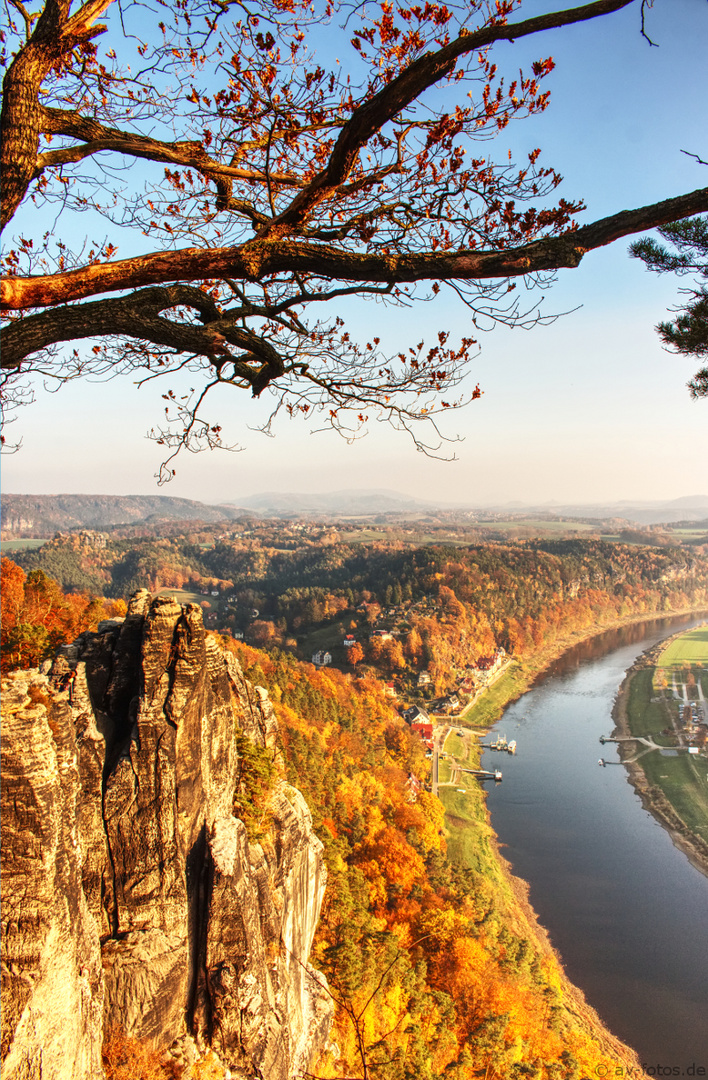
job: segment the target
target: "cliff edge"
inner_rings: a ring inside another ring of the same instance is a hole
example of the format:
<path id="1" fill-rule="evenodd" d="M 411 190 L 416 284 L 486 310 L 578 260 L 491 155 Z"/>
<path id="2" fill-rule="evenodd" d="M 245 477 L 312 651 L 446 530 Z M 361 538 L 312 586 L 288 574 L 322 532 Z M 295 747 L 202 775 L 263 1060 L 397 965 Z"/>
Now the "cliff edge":
<path id="1" fill-rule="evenodd" d="M 277 726 L 266 692 L 246 682 L 236 661 L 205 634 L 200 608 L 140 592 L 133 597 L 125 620 L 108 622 L 62 649 L 50 670 L 16 672 L 4 682 L 2 757 L 3 880 L 2 1053 L 4 1080 L 97 1080 L 102 1077 L 101 1048 L 105 1034 L 115 1028 L 163 1047 L 176 1046 L 181 1062 L 210 1048 L 234 1077 L 286 1080 L 304 1069 L 327 1040 L 333 1008 L 324 978 L 307 964 L 327 879 L 320 846 L 302 795 L 281 779 L 270 792 L 267 827 L 260 843 L 252 842 L 232 809 L 242 766 L 238 740 L 245 738 L 275 758 Z"/>

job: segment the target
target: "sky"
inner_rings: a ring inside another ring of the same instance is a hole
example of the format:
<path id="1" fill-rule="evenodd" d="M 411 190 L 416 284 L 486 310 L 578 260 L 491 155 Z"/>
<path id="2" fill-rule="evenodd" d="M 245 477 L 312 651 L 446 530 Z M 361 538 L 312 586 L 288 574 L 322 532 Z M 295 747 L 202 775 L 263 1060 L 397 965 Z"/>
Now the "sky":
<path id="1" fill-rule="evenodd" d="M 498 328 L 482 338 L 482 350 L 468 377 L 468 388 L 479 382 L 484 396 L 445 418 L 445 433 L 461 439 L 447 448 L 456 460 L 433 460 L 418 452 L 407 437 L 375 422 L 366 437 L 350 446 L 331 432 L 312 431 L 312 423 L 281 419 L 272 438 L 259 431 L 267 406 L 231 390 L 218 411 L 228 439 L 243 449 L 184 456 L 170 485 L 156 488 L 160 449 L 145 437 L 163 408 L 158 385 L 136 388 L 130 379 L 70 384 L 52 395 L 37 387 L 37 398 L 16 423 L 13 436 L 22 435 L 22 449 L 2 460 L 2 488 L 9 493 L 165 494 L 211 502 L 231 501 L 260 491 L 323 492 L 346 488 L 388 488 L 431 501 L 485 505 L 509 502 L 609 502 L 630 499 L 667 499 L 708 493 L 708 401 L 692 401 L 685 385 L 700 363 L 664 352 L 653 327 L 678 300 L 678 280 L 648 273 L 639 260 L 628 258 L 628 240 L 586 255 L 578 270 L 560 271 L 555 286 L 543 295 L 542 311 L 564 316 L 531 330 Z M 554 56 L 557 67 L 543 85 L 552 93 L 547 112 L 507 129 L 499 139 L 498 159 L 510 148 L 518 158 L 536 146 L 565 179 L 558 193 L 587 202 L 580 223 L 706 186 L 708 170 L 682 151 L 708 159 L 704 121 L 708 18 L 707 0 L 656 0 L 647 14 L 647 29 L 658 47 L 651 47 L 639 34 L 639 0 L 630 9 L 584 24 L 506 45 L 502 60 L 512 74 L 538 56 Z M 449 329 L 453 338 L 470 333 L 469 312 L 445 290 L 435 302 L 393 312 L 359 302 L 347 305 L 348 329 L 370 337 L 373 327 L 394 350 Z M 526 0 L 519 18 L 567 6 L 542 0 Z"/>

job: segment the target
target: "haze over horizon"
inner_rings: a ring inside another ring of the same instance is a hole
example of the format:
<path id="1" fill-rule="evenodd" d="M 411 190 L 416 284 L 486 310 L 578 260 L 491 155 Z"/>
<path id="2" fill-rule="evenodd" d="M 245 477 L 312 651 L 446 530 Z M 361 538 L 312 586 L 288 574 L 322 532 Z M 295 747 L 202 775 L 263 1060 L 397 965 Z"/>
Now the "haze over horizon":
<path id="1" fill-rule="evenodd" d="M 358 487 L 315 491 L 274 490 L 244 493 L 229 499 L 213 502 L 165 493 L 107 492 L 5 492 L 6 499 L 2 518 L 18 512 L 15 500 L 42 501 L 48 500 L 59 509 L 73 505 L 97 506 L 102 499 L 108 502 L 121 500 L 154 503 L 164 498 L 172 517 L 182 501 L 212 509 L 222 507 L 237 511 L 243 509 L 257 514 L 260 510 L 269 515 L 315 512 L 343 516 L 359 513 L 366 515 L 401 511 L 444 512 L 466 511 L 555 512 L 568 516 L 591 516 L 595 510 L 598 517 L 620 516 L 634 508 L 638 511 L 656 510 L 655 520 L 659 522 L 661 511 L 671 512 L 671 520 L 677 520 L 683 508 L 690 517 L 708 513 L 708 495 L 698 493 L 670 498 L 601 500 L 595 502 L 548 500 L 532 502 L 519 500 L 489 501 L 482 503 L 448 501 L 385 488 Z"/>

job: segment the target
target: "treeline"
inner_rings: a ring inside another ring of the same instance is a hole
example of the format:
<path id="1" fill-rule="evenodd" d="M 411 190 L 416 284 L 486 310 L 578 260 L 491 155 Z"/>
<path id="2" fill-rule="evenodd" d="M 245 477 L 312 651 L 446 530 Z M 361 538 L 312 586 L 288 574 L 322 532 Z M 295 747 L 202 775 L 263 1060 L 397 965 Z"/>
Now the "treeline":
<path id="1" fill-rule="evenodd" d="M 342 667 L 352 657 L 365 658 L 386 675 L 424 670 L 431 672 L 433 692 L 445 692 L 455 673 L 500 646 L 519 659 L 569 633 L 630 616 L 708 605 L 708 556 L 686 549 L 636 546 L 597 540 L 535 540 L 522 543 L 410 548 L 397 543 L 345 544 L 329 533 L 321 542 L 285 550 L 264 544 L 261 537 L 231 536 L 204 542 L 204 533 L 158 540 L 81 542 L 75 537 L 61 538 L 17 558 L 26 568 L 39 567 L 69 588 L 98 591 L 122 599 L 138 588 L 192 590 L 207 597 L 209 626 L 238 632 L 258 647 L 286 647 L 305 657 L 324 644 Z M 342 645 L 345 633 L 356 637 L 365 647 L 347 655 Z M 389 640 L 368 641 L 375 628 L 391 634 Z"/>
<path id="2" fill-rule="evenodd" d="M 66 594 L 58 583 L 41 570 L 33 570 L 28 574 L 11 560 L 3 557 L 0 563 L 1 587 L 0 623 L 2 634 L 2 653 L 0 662 L 2 673 L 13 669 L 33 667 L 52 657 L 60 644 L 72 641 L 85 630 L 94 629 L 100 620 L 126 614 L 126 605 L 121 601 L 114 601 L 81 593 Z"/>
<path id="3" fill-rule="evenodd" d="M 267 654 L 225 639 L 240 660 L 248 678 L 268 689 L 277 713 L 288 779 L 304 793 L 325 851 L 329 880 L 312 960 L 326 975 L 337 1007 L 334 1040 L 342 1056 L 336 1061 L 327 1056 L 312 1069 L 319 1076 L 368 1076 L 373 1080 L 459 1080 L 515 1078 L 570 1080 L 596 1074 L 597 1067 L 617 1067 L 603 1053 L 591 1024 L 578 1015 L 577 1002 L 568 1001 L 555 957 L 539 949 L 501 877 L 491 849 L 481 793 L 473 792 L 480 824 L 470 837 L 473 854 L 467 867 L 447 861 L 443 805 L 423 788 L 428 771 L 421 743 L 393 711 L 376 680 L 356 679 L 334 670 L 318 671 L 284 653 Z"/>

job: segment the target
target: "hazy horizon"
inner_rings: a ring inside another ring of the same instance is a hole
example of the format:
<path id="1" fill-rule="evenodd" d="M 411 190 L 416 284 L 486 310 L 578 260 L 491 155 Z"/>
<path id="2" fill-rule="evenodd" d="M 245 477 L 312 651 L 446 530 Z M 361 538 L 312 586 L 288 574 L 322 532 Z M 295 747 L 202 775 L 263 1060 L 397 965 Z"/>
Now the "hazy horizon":
<path id="1" fill-rule="evenodd" d="M 244 492 L 232 497 L 213 500 L 177 494 L 165 488 L 154 491 L 45 491 L 4 491 L 6 495 L 33 497 L 113 497 L 122 498 L 159 497 L 185 499 L 210 506 L 227 505 L 236 507 L 258 498 L 288 499 L 331 498 L 338 496 L 386 496 L 394 500 L 408 500 L 412 503 L 420 503 L 422 508 L 447 510 L 482 509 L 524 509 L 547 508 L 551 510 L 555 507 L 602 508 L 629 506 L 644 507 L 667 506 L 699 508 L 705 505 L 708 512 L 708 494 L 696 492 L 681 495 L 655 496 L 651 498 L 621 498 L 590 500 L 575 499 L 569 500 L 552 499 L 529 501 L 510 499 L 474 503 L 469 501 L 454 502 L 404 490 L 363 486 L 306 490 L 274 489 Z"/>

